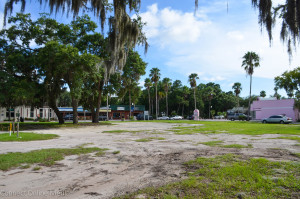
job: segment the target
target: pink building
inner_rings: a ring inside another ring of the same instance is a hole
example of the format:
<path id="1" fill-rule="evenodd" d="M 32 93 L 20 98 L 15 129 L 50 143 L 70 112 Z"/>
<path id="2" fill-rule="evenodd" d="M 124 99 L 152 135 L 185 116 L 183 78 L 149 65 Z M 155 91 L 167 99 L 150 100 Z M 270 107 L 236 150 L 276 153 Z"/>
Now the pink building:
<path id="1" fill-rule="evenodd" d="M 298 120 L 299 118 L 299 113 L 298 109 L 294 107 L 295 100 L 293 99 L 288 99 L 276 100 L 276 98 L 265 98 L 267 99 L 262 98 L 258 98 L 258 100 L 253 102 L 250 109 L 251 111 L 252 118 L 255 120 L 261 120 L 261 119 L 270 117 L 272 115 L 285 115 L 288 117 L 292 118 L 294 122 Z"/>

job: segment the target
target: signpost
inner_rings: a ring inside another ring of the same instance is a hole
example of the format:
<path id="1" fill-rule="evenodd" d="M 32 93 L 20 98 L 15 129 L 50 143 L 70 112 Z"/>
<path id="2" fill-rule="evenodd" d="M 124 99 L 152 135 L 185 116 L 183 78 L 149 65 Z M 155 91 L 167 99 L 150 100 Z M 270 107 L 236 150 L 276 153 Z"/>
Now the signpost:
<path id="1" fill-rule="evenodd" d="M 10 123 L 9 134 L 11 136 L 12 127 L 12 123 Z"/>
<path id="2" fill-rule="evenodd" d="M 148 117 L 148 121 L 149 119 L 149 111 L 144 111 L 144 121 L 147 114 Z"/>

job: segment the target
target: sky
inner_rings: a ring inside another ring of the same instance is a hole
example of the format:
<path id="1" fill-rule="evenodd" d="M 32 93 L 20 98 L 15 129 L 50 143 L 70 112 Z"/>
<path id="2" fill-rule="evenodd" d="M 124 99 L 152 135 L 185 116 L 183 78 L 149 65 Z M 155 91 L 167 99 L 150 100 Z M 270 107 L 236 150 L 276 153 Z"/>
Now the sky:
<path id="1" fill-rule="evenodd" d="M 168 76 L 172 81 L 181 80 L 183 84 L 189 86 L 188 77 L 191 73 L 197 73 L 199 76 L 198 84 L 212 82 L 220 84 L 222 90 L 226 91 L 232 91 L 232 84 L 239 81 L 242 85 L 241 97 L 245 97 L 249 95 L 250 80 L 241 66 L 244 54 L 250 51 L 256 52 L 261 58 L 260 67 L 255 69 L 253 76 L 252 94 L 259 95 L 260 91 L 265 90 L 268 96 L 274 95 L 274 77 L 281 75 L 285 71 L 293 69 L 298 66 L 300 59 L 300 55 L 295 52 L 291 62 L 289 62 L 286 45 L 281 42 L 279 37 L 280 29 L 280 21 L 275 27 L 273 33 L 273 39 L 270 44 L 267 32 L 258 25 L 258 11 L 252 8 L 250 0 L 199 0 L 199 7 L 195 15 L 194 11 L 195 7 L 194 0 L 174 0 L 170 1 L 166 0 L 142 0 L 140 15 L 146 24 L 144 31 L 147 37 L 150 48 L 145 56 L 141 46 L 136 48 L 140 53 L 143 59 L 148 63 L 146 75 L 141 78 L 140 85 L 143 86 L 144 79 L 149 76 L 150 69 L 156 67 L 161 70 L 161 79 Z M 25 13 L 31 12 L 33 18 L 38 17 L 40 12 L 47 12 L 47 8 L 40 7 L 38 3 L 34 1 L 27 2 Z M 66 15 L 57 14 L 59 15 L 53 15 L 58 21 L 68 23 L 73 17 L 66 18 Z M 0 18 L 3 19 L 4 2 L 7 0 L 0 0 Z M 285 0 L 273 0 L 275 6 Z M 279 90 L 280 94 L 286 96 L 285 90 Z M 134 12 L 130 15 L 134 17 Z M 16 11 L 20 9 L 17 6 Z"/>

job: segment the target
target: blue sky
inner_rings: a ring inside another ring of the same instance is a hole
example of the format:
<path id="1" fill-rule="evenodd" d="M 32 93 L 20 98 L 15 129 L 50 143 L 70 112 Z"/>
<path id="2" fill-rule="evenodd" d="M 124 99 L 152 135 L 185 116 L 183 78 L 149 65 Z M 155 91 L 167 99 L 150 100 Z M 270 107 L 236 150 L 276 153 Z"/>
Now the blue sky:
<path id="1" fill-rule="evenodd" d="M 227 13 L 227 0 L 199 0 L 199 7 L 197 12 L 194 16 L 194 0 L 174 0 L 170 1 L 164 0 L 142 0 L 142 6 L 140 12 L 141 17 L 147 24 L 144 30 L 147 36 L 150 47 L 148 52 L 145 57 L 141 48 L 137 48 L 145 61 L 148 62 L 147 73 L 139 83 L 143 86 L 143 80 L 149 76 L 149 70 L 154 67 L 160 68 L 162 77 L 168 77 L 174 80 L 181 80 L 183 84 L 188 85 L 188 76 L 192 73 L 197 73 L 200 78 L 197 83 L 203 83 L 214 82 L 221 85 L 222 90 L 230 92 L 233 82 L 241 82 L 243 90 L 240 96 L 245 97 L 249 95 L 249 80 L 241 66 L 243 55 L 248 51 L 253 51 L 258 53 L 261 58 L 261 66 L 255 70 L 253 77 L 253 85 L 252 93 L 258 95 L 261 90 L 265 90 L 268 96 L 274 93 L 274 77 L 279 75 L 287 70 L 291 70 L 298 66 L 300 60 L 300 56 L 294 55 L 291 63 L 289 63 L 286 46 L 279 40 L 280 25 L 277 24 L 273 33 L 273 39 L 271 48 L 266 31 L 261 29 L 257 21 L 258 12 L 251 7 L 251 0 L 228 0 L 229 9 Z M 26 13 L 30 12 L 34 18 L 38 17 L 38 13 L 47 11 L 40 7 L 37 2 L 27 2 Z M 56 18 L 58 21 L 65 22 L 70 21 L 72 17 L 66 19 L 66 15 L 57 14 Z M 3 15 L 3 7 L 5 0 L 0 0 L 0 15 L 1 19 Z M 283 0 L 274 0 L 275 4 L 285 1 Z M 279 94 L 286 95 L 284 90 L 281 90 Z"/>

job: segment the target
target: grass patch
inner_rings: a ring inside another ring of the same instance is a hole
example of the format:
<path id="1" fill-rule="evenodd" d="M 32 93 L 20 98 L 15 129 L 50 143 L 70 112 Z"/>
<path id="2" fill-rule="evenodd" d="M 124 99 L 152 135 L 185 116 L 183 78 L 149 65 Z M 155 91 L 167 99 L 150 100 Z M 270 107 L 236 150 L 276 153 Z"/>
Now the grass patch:
<path id="1" fill-rule="evenodd" d="M 238 144 L 232 144 L 230 145 L 223 145 L 220 147 L 227 148 L 253 148 L 252 144 L 248 144 L 247 146 Z"/>
<path id="2" fill-rule="evenodd" d="M 0 134 L 0 142 L 16 142 L 14 141 L 21 142 L 30 141 L 41 140 L 45 140 L 58 138 L 59 136 L 55 134 L 46 134 L 28 133 L 24 133 L 20 132 L 19 134 L 19 138 L 18 139 L 16 132 L 15 134 L 11 134 L 11 136 L 9 136 L 9 133 L 6 133 Z"/>
<path id="3" fill-rule="evenodd" d="M 111 153 L 115 154 L 119 154 L 121 152 L 119 151 L 114 151 Z"/>
<path id="4" fill-rule="evenodd" d="M 201 144 L 209 146 L 219 146 L 224 142 L 222 141 L 211 141 L 207 142 L 202 142 L 198 143 Z"/>
<path id="5" fill-rule="evenodd" d="M 37 171 L 41 169 L 41 167 L 39 166 L 37 166 L 32 169 L 33 171 Z"/>
<path id="6" fill-rule="evenodd" d="M 177 123 L 198 124 L 200 124 L 196 126 L 180 127 L 174 127 L 171 131 L 179 135 L 183 135 L 199 133 L 209 134 L 207 133 L 215 134 L 224 133 L 237 134 L 256 135 L 271 134 L 294 135 L 300 135 L 300 125 L 296 125 L 290 124 L 286 125 L 278 124 L 266 124 L 250 122 L 233 122 L 229 121 L 227 122 L 193 121 L 157 121 L 155 122 Z"/>
<path id="7" fill-rule="evenodd" d="M 299 142 L 300 142 L 300 137 L 294 136 L 288 136 L 284 137 L 278 137 L 273 139 L 284 139 L 295 140 Z"/>
<path id="8" fill-rule="evenodd" d="M 73 124 L 72 122 L 65 122 L 64 124 L 60 124 L 57 122 L 23 122 L 25 123 L 20 122 L 19 125 L 21 131 L 24 130 L 33 130 L 46 129 L 61 128 L 65 128 L 67 127 L 72 128 L 76 128 L 86 126 L 95 126 L 108 125 L 112 125 L 112 122 L 102 121 L 98 123 L 85 122 L 81 122 L 77 124 Z M 0 126 L 0 130 L 3 131 L 7 131 L 10 124 L 11 123 L 1 123 Z"/>
<path id="9" fill-rule="evenodd" d="M 293 155 L 299 158 L 300 158 L 300 153 L 293 153 Z"/>
<path id="10" fill-rule="evenodd" d="M 74 155 L 85 154 L 95 152 L 102 152 L 108 149 L 106 149 L 96 148 L 98 147 L 89 148 L 77 147 L 79 148 L 65 149 L 61 149 L 57 148 L 49 149 L 36 150 L 25 153 L 22 153 L 18 152 L 14 153 L 0 154 L 0 170 L 4 170 L 5 171 L 15 167 L 17 167 L 23 164 L 29 164 L 27 165 L 36 164 L 40 164 L 45 166 L 49 166 L 54 165 L 56 161 L 63 160 L 65 156 Z"/>
<path id="11" fill-rule="evenodd" d="M 186 172 L 190 174 L 187 179 L 160 187 L 151 187 L 119 198 L 136 198 L 136 196 L 141 195 L 145 198 L 167 198 L 171 199 L 184 198 L 190 199 L 195 198 L 271 198 L 297 198 L 300 193 L 300 162 L 272 162 L 262 158 L 245 160 L 236 155 L 228 154 L 222 156 L 218 156 L 214 158 L 199 158 L 186 164 Z"/>
<path id="12" fill-rule="evenodd" d="M 230 148 L 251 148 L 253 147 L 252 144 L 248 144 L 247 146 L 238 144 L 222 145 L 223 141 L 211 141 L 207 142 L 201 142 L 197 144 L 202 144 L 213 147 L 217 147 Z"/>
<path id="13" fill-rule="evenodd" d="M 134 140 L 137 142 L 149 142 L 155 140 L 165 140 L 165 138 L 159 137 L 147 137 L 149 138 L 145 138 Z"/>

